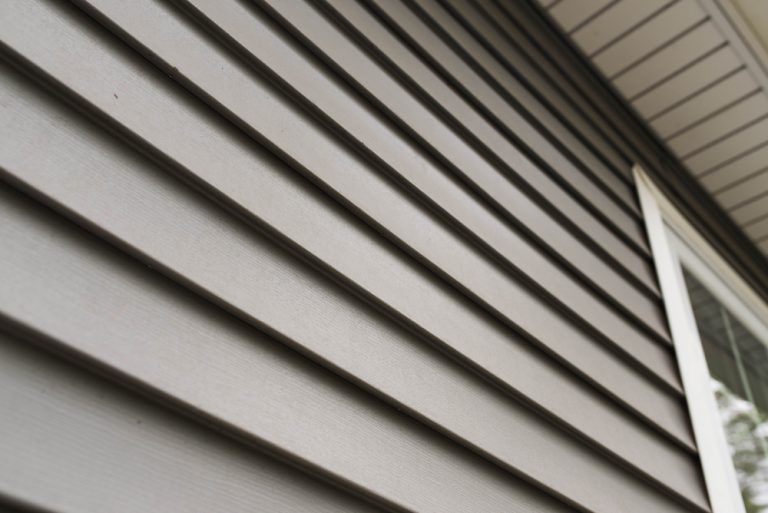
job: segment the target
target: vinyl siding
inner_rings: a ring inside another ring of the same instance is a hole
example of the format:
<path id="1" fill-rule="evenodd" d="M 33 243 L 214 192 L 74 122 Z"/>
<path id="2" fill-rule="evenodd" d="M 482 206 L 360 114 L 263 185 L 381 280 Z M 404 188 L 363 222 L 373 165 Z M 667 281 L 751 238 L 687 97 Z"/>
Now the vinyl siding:
<path id="1" fill-rule="evenodd" d="M 120 510 L 219 511 L 535 511 L 646 512 L 709 511 L 674 358 L 623 147 L 589 111 L 596 107 L 538 63 L 539 42 L 500 4 L 438 1 L 398 2 L 130 2 L 99 0 L 70 4 L 37 0 L 2 4 L 0 96 L 0 232 L 0 296 L 3 403 L 15 413 L 0 421 L 1 441 L 13 457 L 0 461 L 0 497 L 50 511 L 96 511 L 113 492 Z"/>

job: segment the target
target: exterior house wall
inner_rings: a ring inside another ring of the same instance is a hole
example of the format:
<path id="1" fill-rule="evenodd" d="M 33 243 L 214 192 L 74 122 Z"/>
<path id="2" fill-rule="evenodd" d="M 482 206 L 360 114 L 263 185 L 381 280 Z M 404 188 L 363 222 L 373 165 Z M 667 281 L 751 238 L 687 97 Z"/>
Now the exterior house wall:
<path id="1" fill-rule="evenodd" d="M 190 0 L 159 2 L 9 0 L 1 4 L 0 238 L 0 368 L 0 453 L 0 496 L 14 505 L 56 511 L 371 511 L 470 512 L 502 511 L 677 512 L 710 510 L 631 174 L 639 152 L 637 128 L 590 91 L 578 60 L 551 50 L 560 44 L 529 5 L 491 0 L 339 0 L 254 2 Z"/>

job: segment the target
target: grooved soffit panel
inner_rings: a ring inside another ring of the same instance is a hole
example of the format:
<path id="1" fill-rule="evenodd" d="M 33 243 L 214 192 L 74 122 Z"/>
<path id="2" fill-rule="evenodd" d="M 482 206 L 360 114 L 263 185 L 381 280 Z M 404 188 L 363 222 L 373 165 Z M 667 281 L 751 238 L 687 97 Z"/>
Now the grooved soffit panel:
<path id="1" fill-rule="evenodd" d="M 768 256 L 768 2 L 760 0 L 538 0 L 540 5 L 589 59 L 594 66 L 741 228 L 764 254 Z"/>

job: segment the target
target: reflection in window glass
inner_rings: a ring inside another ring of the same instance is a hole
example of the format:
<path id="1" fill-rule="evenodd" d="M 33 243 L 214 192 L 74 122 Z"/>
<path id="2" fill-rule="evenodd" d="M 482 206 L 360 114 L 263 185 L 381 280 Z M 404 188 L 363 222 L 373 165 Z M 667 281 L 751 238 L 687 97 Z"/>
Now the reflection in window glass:
<path id="1" fill-rule="evenodd" d="M 768 513 L 768 347 L 750 332 L 692 275 L 684 270 L 685 279 L 712 381 L 712 386 L 725 430 L 745 506 L 748 513 Z"/>

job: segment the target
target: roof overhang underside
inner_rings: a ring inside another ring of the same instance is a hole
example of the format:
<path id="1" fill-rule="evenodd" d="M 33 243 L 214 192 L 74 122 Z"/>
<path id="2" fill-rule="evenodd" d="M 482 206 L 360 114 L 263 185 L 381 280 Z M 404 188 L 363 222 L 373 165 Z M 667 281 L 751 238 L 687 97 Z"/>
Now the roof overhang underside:
<path id="1" fill-rule="evenodd" d="M 542 14 L 557 26 L 564 40 L 589 66 L 609 93 L 619 98 L 622 105 L 649 133 L 658 154 L 647 157 L 657 165 L 651 171 L 673 198 L 717 247 L 766 297 L 768 289 L 768 109 L 768 3 L 763 0 L 537 0 Z"/>

